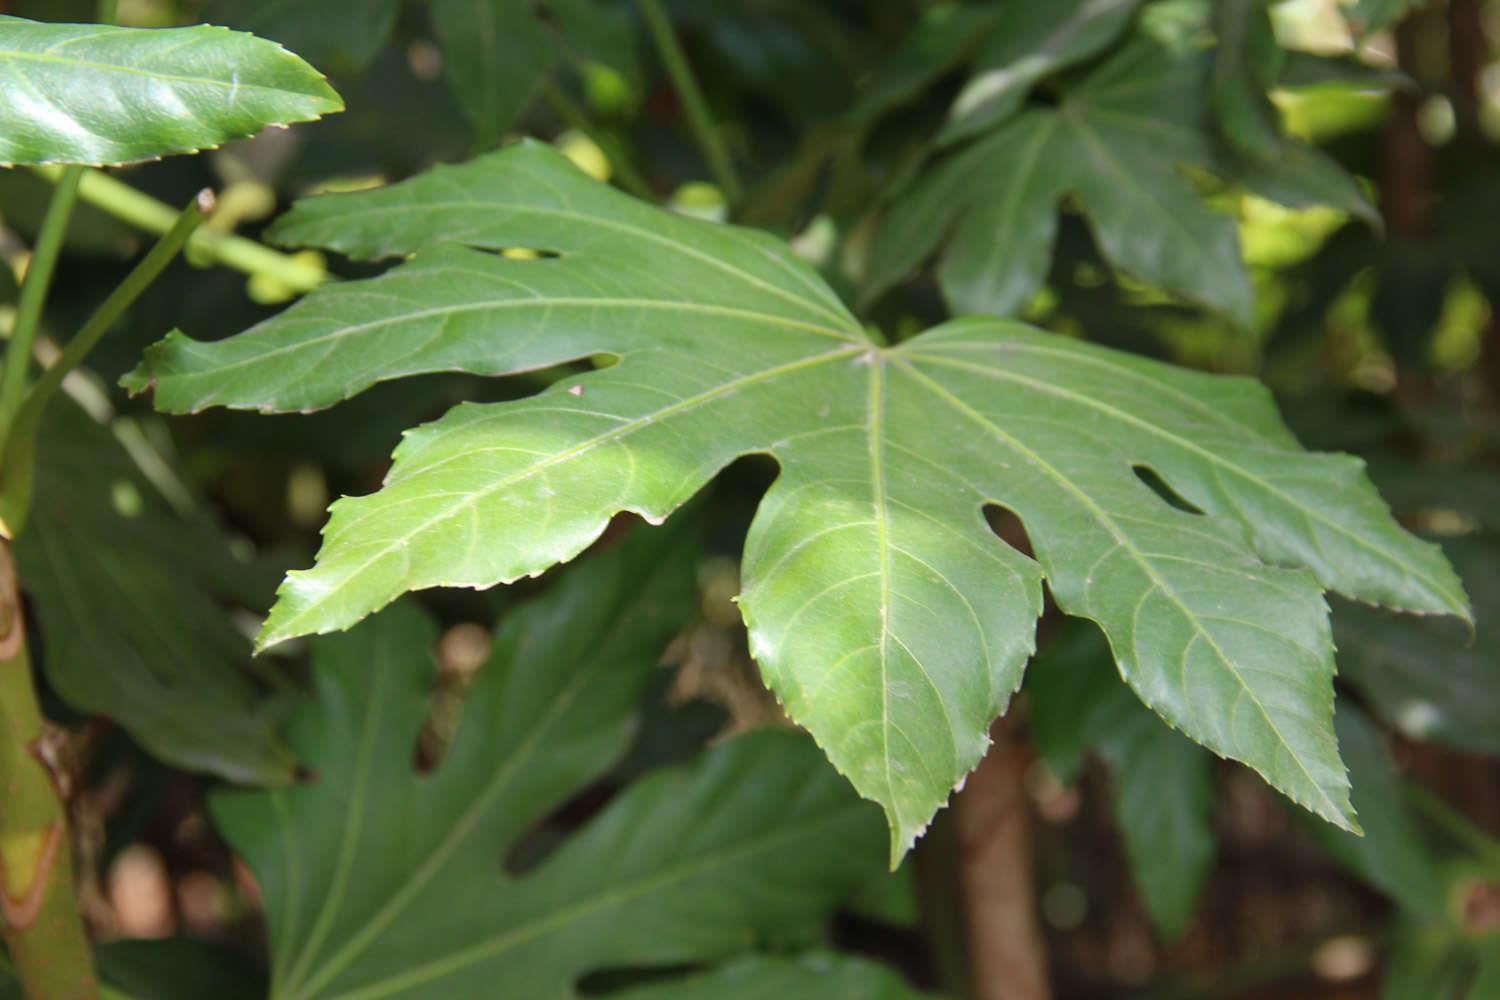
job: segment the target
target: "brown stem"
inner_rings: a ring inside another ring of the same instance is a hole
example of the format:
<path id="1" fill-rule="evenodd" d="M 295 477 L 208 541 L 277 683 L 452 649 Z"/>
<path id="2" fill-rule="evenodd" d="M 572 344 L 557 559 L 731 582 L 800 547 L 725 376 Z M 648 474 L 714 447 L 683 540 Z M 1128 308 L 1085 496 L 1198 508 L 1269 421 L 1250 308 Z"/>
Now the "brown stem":
<path id="1" fill-rule="evenodd" d="M 1420 132 L 1417 115 L 1423 94 L 1397 90 L 1392 96 L 1392 108 L 1382 136 L 1383 152 L 1382 160 L 1381 207 L 1388 230 L 1395 236 L 1419 236 L 1427 231 L 1430 152 Z M 1409 17 L 1398 25 L 1395 32 L 1398 66 L 1415 75 L 1416 53 L 1419 18 Z"/>
<path id="2" fill-rule="evenodd" d="M 1045 947 L 1037 915 L 1031 837 L 1031 819 L 1023 780 L 1032 758 L 1031 750 L 1015 738 L 1005 717 L 991 727 L 992 746 L 955 800 L 955 819 L 967 921 L 973 1000 L 1047 1000 L 1050 990 Z"/>
<path id="3" fill-rule="evenodd" d="M 56 776 L 47 759 L 44 726 L 32 680 L 22 608 L 9 544 L 0 540 L 0 931 L 28 1000 L 96 1000 L 98 992 L 90 949 L 76 904 L 66 815 Z"/>

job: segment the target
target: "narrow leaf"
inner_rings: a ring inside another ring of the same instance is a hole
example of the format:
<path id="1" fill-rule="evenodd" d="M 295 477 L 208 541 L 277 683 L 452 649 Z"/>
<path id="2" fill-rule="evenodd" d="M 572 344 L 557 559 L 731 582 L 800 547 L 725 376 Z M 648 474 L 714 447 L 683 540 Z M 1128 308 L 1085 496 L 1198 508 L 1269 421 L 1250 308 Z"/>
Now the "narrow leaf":
<path id="1" fill-rule="evenodd" d="M 137 29 L 100 25 L 42 23 L 0 15 L 0 86 L 7 98 L 0 106 L 0 164 L 65 162 L 101 165 L 127 163 L 216 146 L 228 140 L 248 136 L 269 125 L 305 121 L 343 109 L 339 97 L 313 68 L 274 43 L 219 27 L 201 26 L 166 29 Z"/>

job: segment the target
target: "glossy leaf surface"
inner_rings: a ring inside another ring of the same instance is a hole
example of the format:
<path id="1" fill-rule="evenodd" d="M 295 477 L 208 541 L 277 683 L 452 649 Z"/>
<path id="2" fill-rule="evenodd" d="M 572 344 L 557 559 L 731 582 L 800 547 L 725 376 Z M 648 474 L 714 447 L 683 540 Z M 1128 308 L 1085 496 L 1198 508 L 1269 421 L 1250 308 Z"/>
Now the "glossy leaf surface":
<path id="1" fill-rule="evenodd" d="M 668 639 L 692 605 L 693 548 L 676 532 L 638 530 L 619 545 L 572 568 L 545 597 L 507 613 L 491 656 L 469 689 L 455 743 L 432 774 L 412 772 L 412 747 L 428 709 L 435 627 L 410 605 L 398 605 L 346 635 L 318 641 L 314 651 L 318 698 L 295 721 L 291 741 L 316 778 L 287 790 L 222 794 L 212 805 L 219 826 L 253 868 L 268 901 L 274 997 L 574 997 L 577 979 L 598 969 L 711 962 L 741 954 L 781 925 L 819 919 L 881 864 L 879 812 L 853 795 L 804 737 L 785 731 L 760 731 L 721 745 L 688 766 L 668 769 L 636 782 L 535 867 L 514 875 L 501 863 L 523 834 L 607 769 L 628 745 L 636 704 Z"/>
<path id="2" fill-rule="evenodd" d="M 138 29 L 101 25 L 42 23 L 0 15 L 0 87 L 7 97 L 0 104 L 0 164 L 65 162 L 101 165 L 126 163 L 217 146 L 228 140 L 250 135 L 269 125 L 306 121 L 343 109 L 339 97 L 313 68 L 275 43 L 220 27 L 202 26 L 167 29 Z"/>
<path id="3" fill-rule="evenodd" d="M 1406 609 L 1466 614 L 1466 597 L 1439 551 L 1400 530 L 1352 458 L 1304 453 L 1281 424 L 1267 392 L 1253 382 L 1197 374 L 1002 321 L 956 320 L 889 349 L 874 343 L 817 275 L 778 242 L 762 234 L 672 216 L 589 180 L 549 148 L 529 143 L 386 189 L 307 201 L 277 229 L 282 238 L 367 257 L 415 252 L 413 259 L 372 280 L 331 285 L 244 335 L 208 345 L 174 333 L 126 381 L 176 412 L 216 405 L 273 410 L 324 407 L 383 379 L 446 368 L 500 375 L 610 354 L 620 361 L 513 404 L 465 405 L 407 435 L 382 491 L 336 504 L 316 567 L 288 578 L 261 641 L 347 627 L 407 590 L 440 585 L 483 587 L 537 573 L 582 551 L 619 510 L 661 521 L 737 456 L 770 453 L 782 474 L 761 504 L 745 548 L 741 604 L 754 653 L 770 686 L 861 792 L 886 808 L 898 858 L 984 751 L 988 726 L 1019 684 L 1045 577 L 1063 610 L 1101 623 L 1128 682 L 1147 703 L 1195 740 L 1251 765 L 1293 798 L 1336 823 L 1352 823 L 1330 723 L 1333 663 L 1323 588 Z M 1035 562 L 995 539 L 981 511 L 993 501 L 1020 514 L 1037 552 Z M 1203 515 L 1173 507 L 1135 473 L 1149 467 Z M 514 245 L 557 254 L 523 262 L 487 251 Z"/>

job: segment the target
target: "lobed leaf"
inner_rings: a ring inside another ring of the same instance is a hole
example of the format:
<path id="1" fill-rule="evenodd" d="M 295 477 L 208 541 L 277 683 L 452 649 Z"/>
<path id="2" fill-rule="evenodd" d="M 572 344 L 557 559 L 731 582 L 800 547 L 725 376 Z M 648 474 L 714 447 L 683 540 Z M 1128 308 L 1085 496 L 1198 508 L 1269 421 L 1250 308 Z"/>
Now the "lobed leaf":
<path id="1" fill-rule="evenodd" d="M 637 703 L 669 638 L 692 608 L 694 548 L 680 532 L 638 531 L 569 571 L 545 597 L 509 612 L 496 636 L 494 650 L 469 690 L 455 742 L 433 773 L 414 774 L 411 749 L 428 710 L 435 628 L 415 607 L 400 604 L 346 635 L 315 644 L 316 699 L 295 721 L 291 740 L 316 778 L 287 790 L 223 793 L 212 801 L 213 816 L 232 844 L 247 858 L 265 894 L 271 939 L 273 997 L 574 997 L 578 979 L 600 969 L 712 962 L 740 955 L 783 923 L 821 919 L 880 864 L 880 830 L 874 809 L 856 798 L 803 738 L 785 731 L 760 731 L 721 745 L 693 762 L 637 781 L 537 865 L 518 875 L 501 863 L 535 824 L 604 773 L 629 743 Z"/>
<path id="2" fill-rule="evenodd" d="M 1027 110 L 943 161 L 896 200 L 875 240 L 866 292 L 868 299 L 899 281 L 942 246 L 937 276 L 954 313 L 1017 314 L 1043 284 L 1050 262 L 1059 201 L 1068 193 L 1076 197 L 1107 259 L 1149 283 L 1217 308 L 1247 326 L 1253 303 L 1233 219 L 1209 209 L 1178 170 L 1182 164 L 1214 165 L 1201 94 L 1208 82 L 1202 57 L 1174 55 L 1154 43 L 1139 41 L 1126 46 L 1068 90 L 1056 107 Z"/>
<path id="3" fill-rule="evenodd" d="M 125 380 L 133 391 L 155 386 L 159 407 L 297 409 L 329 405 L 378 381 L 422 371 L 521 372 L 607 354 L 619 361 L 517 402 L 464 406 L 406 435 L 383 490 L 335 504 L 316 567 L 288 577 L 261 642 L 347 627 L 407 590 L 440 585 L 483 587 L 537 573 L 582 551 L 620 510 L 661 521 L 737 456 L 768 453 L 782 472 L 760 506 L 745 547 L 741 604 L 753 651 L 771 688 L 861 793 L 885 807 L 898 858 L 985 750 L 988 726 L 1020 683 L 1045 578 L 1062 609 L 1102 625 L 1124 677 L 1144 701 L 1191 738 L 1255 768 L 1284 793 L 1335 823 L 1353 826 L 1331 724 L 1333 663 L 1324 588 L 1409 610 L 1467 615 L 1466 596 L 1440 552 L 1399 529 L 1353 458 L 1305 453 L 1282 425 L 1267 391 L 1249 380 L 1205 376 L 999 320 L 955 320 L 894 347 L 876 345 L 813 271 L 766 235 L 673 216 L 589 180 L 548 147 L 529 143 L 378 191 L 314 199 L 290 213 L 278 234 L 364 256 L 415 253 L 378 278 L 326 287 L 245 334 L 209 345 L 173 333 Z M 1035 561 L 997 540 L 982 515 L 989 503 L 1016 511 L 1030 532 Z M 555 254 L 523 262 L 488 251 L 517 245 Z M 1184 499 L 1168 503 L 1137 473 L 1144 468 Z"/>
<path id="4" fill-rule="evenodd" d="M 0 106 L 0 164 L 63 162 L 106 165 L 153 159 L 172 153 L 193 152 L 252 134 L 269 125 L 306 121 L 343 109 L 342 102 L 323 77 L 295 55 L 272 42 L 219 27 L 204 26 L 164 29 L 136 29 L 102 25 L 41 23 L 0 14 L 0 86 L 7 98 Z"/>

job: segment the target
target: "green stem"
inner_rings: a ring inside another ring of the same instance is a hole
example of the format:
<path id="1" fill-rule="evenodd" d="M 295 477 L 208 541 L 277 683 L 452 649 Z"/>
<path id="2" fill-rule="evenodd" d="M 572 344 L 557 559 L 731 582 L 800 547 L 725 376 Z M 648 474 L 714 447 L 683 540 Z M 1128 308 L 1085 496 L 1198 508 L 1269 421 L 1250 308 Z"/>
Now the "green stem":
<path id="1" fill-rule="evenodd" d="M 26 997 L 32 1000 L 95 1000 L 99 995 L 90 949 L 76 902 L 73 886 L 71 843 L 57 781 L 42 752 L 45 745 L 44 725 L 34 688 L 19 595 L 9 545 L 0 540 L 0 788 L 4 807 L 0 812 L 0 930 Z"/>
<path id="2" fill-rule="evenodd" d="M 659 0 L 637 0 L 637 5 L 646 21 L 659 55 L 683 104 L 691 127 L 720 189 L 730 206 L 738 203 L 742 190 L 738 177 L 708 108 L 707 103 Z"/>
<path id="3" fill-rule="evenodd" d="M 23 398 L 33 345 L 52 275 L 73 207 L 78 197 L 82 172 L 81 166 L 59 169 L 57 184 L 51 199 L 20 290 L 12 336 L 5 355 L 4 370 L 0 380 L 0 434 L 6 433 Z"/>
<path id="4" fill-rule="evenodd" d="M 305 262 L 242 237 L 208 230 L 195 232 L 188 245 L 189 251 L 202 258 L 250 274 L 272 278 L 296 292 L 303 293 L 311 291 L 327 279 L 327 272 L 320 266 Z M 79 191 L 80 199 L 135 227 L 160 235 L 168 231 L 177 219 L 177 210 L 100 171 L 86 170 Z M 31 168 L 46 179 L 56 181 L 62 172 L 56 167 L 40 166 Z"/>
<path id="5" fill-rule="evenodd" d="M 636 170 L 621 145 L 612 138 L 594 127 L 583 110 L 556 84 L 549 80 L 542 84 L 542 93 L 557 115 L 572 128 L 585 135 L 600 148 L 608 159 L 615 175 L 627 191 L 645 200 L 655 201 L 656 195 L 642 175 Z"/>
<path id="6" fill-rule="evenodd" d="M 149 287 L 189 240 L 195 229 L 213 206 L 212 193 L 206 189 L 178 214 L 171 227 L 89 318 L 52 365 L 47 368 L 21 406 L 0 447 L 0 530 L 13 539 L 23 530 L 31 495 L 37 440 L 42 414 L 68 373 L 76 368 L 131 304 Z"/>

